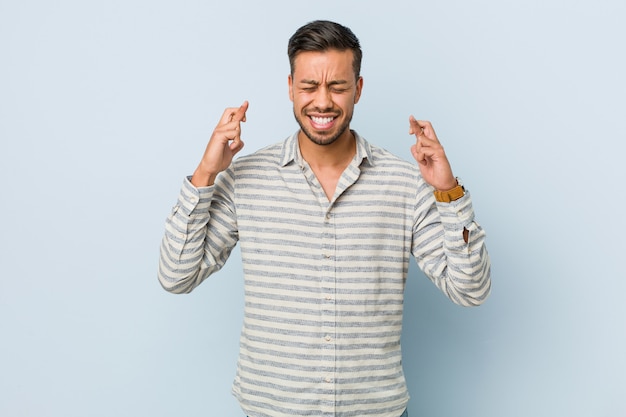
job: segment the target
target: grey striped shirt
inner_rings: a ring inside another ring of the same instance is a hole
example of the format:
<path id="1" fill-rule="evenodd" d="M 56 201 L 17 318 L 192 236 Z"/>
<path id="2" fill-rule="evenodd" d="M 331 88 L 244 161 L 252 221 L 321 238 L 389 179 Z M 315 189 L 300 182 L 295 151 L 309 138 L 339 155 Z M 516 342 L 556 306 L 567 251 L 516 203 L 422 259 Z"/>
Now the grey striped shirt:
<path id="1" fill-rule="evenodd" d="M 409 399 L 401 363 L 401 337 L 404 289 L 411 253 L 422 270 L 444 294 L 457 304 L 468 306 L 481 304 L 490 292 L 490 262 L 484 243 L 485 233 L 475 221 L 469 193 L 453 203 L 436 203 L 431 188 L 421 177 L 418 167 L 374 146 L 355 133 L 358 147 L 354 158 L 341 177 L 331 202 L 300 153 L 296 133 L 285 141 L 240 158 L 219 175 L 214 186 L 196 189 L 186 178 L 177 204 L 168 218 L 162 243 L 158 277 L 165 290 L 186 294 L 223 266 L 233 248 L 239 241 L 245 275 L 245 307 L 239 357 L 233 391 L 246 414 L 256 417 L 329 416 L 399 417 Z M 469 229 L 469 243 L 463 241 L 463 227 Z"/>

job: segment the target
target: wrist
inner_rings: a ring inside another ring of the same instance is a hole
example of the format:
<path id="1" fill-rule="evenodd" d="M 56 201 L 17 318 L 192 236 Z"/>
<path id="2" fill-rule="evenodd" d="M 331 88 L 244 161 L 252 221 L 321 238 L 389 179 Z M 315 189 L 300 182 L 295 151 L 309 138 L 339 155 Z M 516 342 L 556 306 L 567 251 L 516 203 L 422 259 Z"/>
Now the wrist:
<path id="1" fill-rule="evenodd" d="M 205 187 L 213 185 L 217 176 L 217 174 L 207 172 L 197 169 L 193 174 L 190 181 L 196 188 L 201 187 Z"/>
<path id="2" fill-rule="evenodd" d="M 465 195 L 465 189 L 462 184 L 458 178 L 455 178 L 456 184 L 451 188 L 443 190 L 438 189 L 433 192 L 435 197 L 436 201 L 440 202 L 444 202 L 448 203 L 459 199 Z"/>
<path id="3" fill-rule="evenodd" d="M 445 186 L 434 188 L 439 192 L 448 192 L 455 188 L 459 185 L 458 179 L 455 176 L 452 181 L 448 182 Z"/>

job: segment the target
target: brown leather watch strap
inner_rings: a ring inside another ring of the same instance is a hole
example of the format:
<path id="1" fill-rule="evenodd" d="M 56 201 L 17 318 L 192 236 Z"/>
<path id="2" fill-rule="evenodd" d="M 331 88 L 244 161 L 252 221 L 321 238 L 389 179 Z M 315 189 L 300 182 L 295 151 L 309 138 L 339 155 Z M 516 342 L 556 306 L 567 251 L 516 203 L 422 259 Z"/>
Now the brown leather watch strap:
<path id="1" fill-rule="evenodd" d="M 456 200 L 464 196 L 465 192 L 463 186 L 459 184 L 455 187 L 451 189 L 446 191 L 442 191 L 436 190 L 434 192 L 435 199 L 439 202 L 444 202 L 448 203 Z"/>

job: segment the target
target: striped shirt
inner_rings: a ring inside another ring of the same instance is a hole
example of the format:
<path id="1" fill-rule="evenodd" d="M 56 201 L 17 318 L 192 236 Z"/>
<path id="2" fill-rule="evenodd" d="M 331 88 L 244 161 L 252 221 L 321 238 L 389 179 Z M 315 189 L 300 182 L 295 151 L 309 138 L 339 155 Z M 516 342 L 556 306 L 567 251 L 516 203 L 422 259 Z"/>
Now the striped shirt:
<path id="1" fill-rule="evenodd" d="M 431 281 L 455 303 L 466 306 L 480 305 L 490 292 L 490 262 L 484 243 L 485 233 L 475 221 L 469 193 L 452 203 L 436 203 L 431 188 L 422 178 L 417 166 L 374 146 L 355 133 L 357 144 L 355 156 L 340 178 L 335 193 L 330 201 L 299 150 L 297 133 L 284 141 L 235 160 L 217 179 L 213 186 L 196 188 L 185 178 L 179 199 L 168 218 L 162 243 L 158 277 L 164 289 L 176 293 L 187 293 L 224 265 L 232 249 L 239 241 L 244 271 L 245 306 L 239 357 L 233 391 L 245 413 L 252 417 L 331 416 L 399 417 L 409 399 L 402 368 L 400 342 L 402 326 L 404 291 L 411 253 Z M 469 229 L 469 243 L 463 240 L 463 228 Z"/>

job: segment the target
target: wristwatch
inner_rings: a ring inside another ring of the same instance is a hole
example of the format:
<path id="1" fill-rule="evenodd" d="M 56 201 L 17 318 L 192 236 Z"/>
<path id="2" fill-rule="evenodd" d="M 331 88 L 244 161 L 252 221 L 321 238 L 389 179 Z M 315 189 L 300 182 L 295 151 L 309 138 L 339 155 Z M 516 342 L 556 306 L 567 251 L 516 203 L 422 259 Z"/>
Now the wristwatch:
<path id="1" fill-rule="evenodd" d="M 457 200 L 465 195 L 465 189 L 460 179 L 457 176 L 457 186 L 449 190 L 445 191 L 435 190 L 434 194 L 436 201 L 441 202 L 449 203 L 449 202 Z"/>

